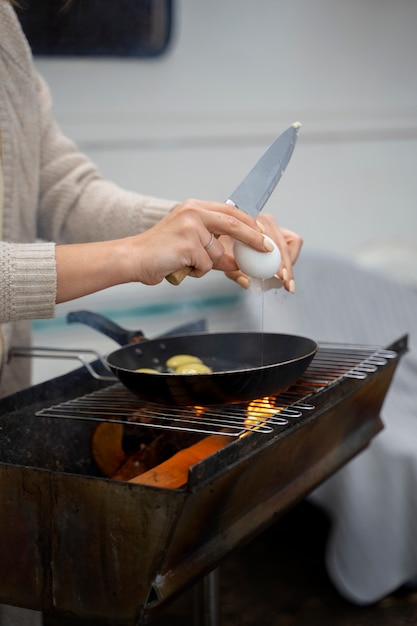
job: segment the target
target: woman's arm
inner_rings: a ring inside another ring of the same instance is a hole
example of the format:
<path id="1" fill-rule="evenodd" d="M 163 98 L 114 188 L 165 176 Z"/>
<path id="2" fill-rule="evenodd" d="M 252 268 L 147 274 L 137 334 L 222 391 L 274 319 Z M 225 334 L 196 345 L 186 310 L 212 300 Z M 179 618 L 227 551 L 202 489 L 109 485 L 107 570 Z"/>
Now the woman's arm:
<path id="1" fill-rule="evenodd" d="M 109 181 L 103 179 L 95 164 L 85 155 L 79 151 L 76 145 L 62 133 L 54 117 L 49 89 L 42 77 L 37 75 L 39 112 L 41 123 L 40 154 L 40 185 L 38 219 L 38 233 L 41 238 L 59 243 L 87 242 L 120 238 L 142 232 L 151 227 L 166 215 L 176 203 L 172 200 L 168 200 L 140 194 L 128 191 Z"/>

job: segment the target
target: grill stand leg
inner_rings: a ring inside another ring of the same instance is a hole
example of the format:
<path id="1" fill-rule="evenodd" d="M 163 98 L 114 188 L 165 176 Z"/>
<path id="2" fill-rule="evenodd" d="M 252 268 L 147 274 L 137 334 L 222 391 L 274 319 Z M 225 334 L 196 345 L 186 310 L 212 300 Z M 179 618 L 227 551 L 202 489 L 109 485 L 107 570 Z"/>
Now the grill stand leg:
<path id="1" fill-rule="evenodd" d="M 211 572 L 195 585 L 193 593 L 193 622 L 194 626 L 220 626 L 220 605 L 219 600 L 220 574 L 219 567 Z"/>

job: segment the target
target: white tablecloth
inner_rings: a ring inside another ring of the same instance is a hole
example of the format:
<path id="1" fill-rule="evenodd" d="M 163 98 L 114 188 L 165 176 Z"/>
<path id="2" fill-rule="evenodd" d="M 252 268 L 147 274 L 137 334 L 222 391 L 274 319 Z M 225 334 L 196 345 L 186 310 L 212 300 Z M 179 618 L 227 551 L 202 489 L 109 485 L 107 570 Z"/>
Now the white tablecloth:
<path id="1" fill-rule="evenodd" d="M 387 345 L 408 332 L 410 350 L 402 359 L 384 403 L 381 415 L 386 428 L 372 441 L 370 446 L 310 495 L 311 500 L 322 507 L 331 515 L 333 522 L 326 555 L 328 571 L 335 586 L 344 597 L 357 604 L 368 604 L 382 598 L 417 574 L 417 293 L 411 289 L 392 282 L 377 274 L 369 272 L 343 259 L 304 251 L 296 266 L 296 294 L 287 296 L 282 290 L 266 292 L 263 303 L 264 330 L 272 332 L 286 332 L 308 336 L 318 341 L 344 342 Z M 252 327 L 261 328 L 262 298 L 249 293 L 246 302 Z"/>

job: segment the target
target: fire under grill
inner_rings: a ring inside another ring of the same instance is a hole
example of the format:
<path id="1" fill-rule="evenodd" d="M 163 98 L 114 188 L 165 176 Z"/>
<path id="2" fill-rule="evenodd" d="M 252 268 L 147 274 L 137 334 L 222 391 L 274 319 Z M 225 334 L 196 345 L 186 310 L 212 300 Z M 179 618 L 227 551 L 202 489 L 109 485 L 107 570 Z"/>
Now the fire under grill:
<path id="1" fill-rule="evenodd" d="M 362 380 L 392 359 L 398 356 L 396 352 L 379 347 L 329 344 L 322 343 L 317 353 L 305 374 L 293 387 L 277 396 L 257 399 L 252 402 L 205 407 L 174 407 L 150 403 L 140 400 L 119 383 L 107 387 L 38 411 L 37 416 L 95 421 L 111 421 L 115 423 L 168 430 L 181 430 L 204 434 L 220 434 L 232 437 L 240 437 L 249 432 L 270 433 L 286 427 L 290 420 L 301 419 L 304 414 L 314 410 L 314 395 L 328 388 L 343 378 Z"/>
<path id="2" fill-rule="evenodd" d="M 321 343 L 315 356 L 300 380 L 283 394 L 249 403 L 204 407 L 170 407 L 142 402 L 114 380 L 94 380 L 85 366 L 0 401 L 0 479 L 2 498 L 0 521 L 0 568 L 8 575 L 0 577 L 0 602 L 42 611 L 48 624 L 130 626 L 148 623 L 174 597 L 212 571 L 235 549 L 247 542 L 368 445 L 382 427 L 379 413 L 400 357 L 408 349 L 406 336 L 387 347 L 352 346 Z M 152 437 L 171 432 L 185 448 L 158 466 L 130 480 L 115 480 L 103 476 L 92 457 L 91 444 L 93 435 L 101 424 L 145 431 Z M 168 481 L 170 471 L 177 477 L 176 457 L 183 464 L 181 481 Z M 205 453 L 197 458 L 188 451 L 196 447 L 205 447 Z"/>

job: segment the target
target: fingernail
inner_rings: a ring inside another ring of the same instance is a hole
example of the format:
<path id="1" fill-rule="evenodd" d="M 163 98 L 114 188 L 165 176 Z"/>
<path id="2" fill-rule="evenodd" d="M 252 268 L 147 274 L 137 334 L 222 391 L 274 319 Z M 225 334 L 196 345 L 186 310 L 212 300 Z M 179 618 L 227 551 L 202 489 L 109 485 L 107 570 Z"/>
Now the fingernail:
<path id="1" fill-rule="evenodd" d="M 295 293 L 295 282 L 292 278 L 289 283 L 289 292 L 291 293 Z"/>
<path id="2" fill-rule="evenodd" d="M 256 223 L 259 229 L 262 233 L 265 233 L 266 231 L 265 227 L 263 225 L 260 221 L 257 220 Z"/>
<path id="3" fill-rule="evenodd" d="M 249 280 L 247 277 L 243 276 L 239 276 L 236 281 L 242 288 L 247 289 L 249 288 L 250 284 Z"/>
<path id="4" fill-rule="evenodd" d="M 283 279 L 285 283 L 288 279 L 288 272 L 286 268 L 284 267 L 282 271 Z"/>
<path id="5" fill-rule="evenodd" d="M 265 238 L 264 239 L 264 247 L 266 251 L 271 252 L 273 251 L 275 246 L 274 245 L 269 239 Z"/>

